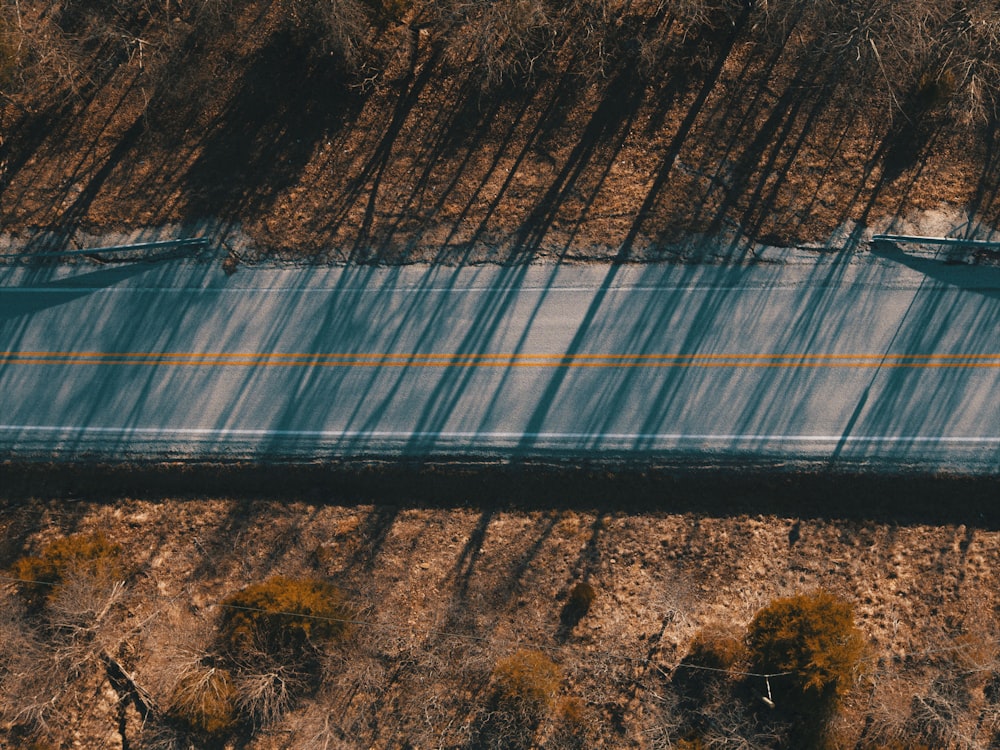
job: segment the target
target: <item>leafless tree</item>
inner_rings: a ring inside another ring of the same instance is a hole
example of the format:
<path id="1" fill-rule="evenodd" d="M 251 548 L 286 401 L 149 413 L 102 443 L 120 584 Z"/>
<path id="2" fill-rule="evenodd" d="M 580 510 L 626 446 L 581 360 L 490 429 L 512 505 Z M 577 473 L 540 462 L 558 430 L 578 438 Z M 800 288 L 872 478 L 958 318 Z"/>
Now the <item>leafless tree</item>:
<path id="1" fill-rule="evenodd" d="M 370 52 L 373 27 L 370 9 L 357 0 L 285 0 L 285 12 L 293 28 L 320 53 L 338 55 L 349 70 L 357 70 L 367 62 L 366 55 Z"/>
<path id="2" fill-rule="evenodd" d="M 465 66 L 471 63 L 480 71 L 483 88 L 492 89 L 506 83 L 529 83 L 539 70 L 544 59 L 554 51 L 557 37 L 557 17 L 544 0 L 441 0 L 431 6 L 432 16 L 444 39 L 448 55 L 456 65 Z"/>

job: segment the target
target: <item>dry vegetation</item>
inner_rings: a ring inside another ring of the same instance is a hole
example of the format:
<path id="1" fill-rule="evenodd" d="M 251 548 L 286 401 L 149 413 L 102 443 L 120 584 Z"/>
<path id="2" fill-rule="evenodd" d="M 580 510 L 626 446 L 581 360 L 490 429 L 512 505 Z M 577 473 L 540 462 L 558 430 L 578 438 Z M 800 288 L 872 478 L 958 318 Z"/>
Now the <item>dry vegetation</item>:
<path id="1" fill-rule="evenodd" d="M 3 0 L 0 22 L 0 222 L 26 242 L 66 245 L 78 231 L 210 222 L 223 240 L 240 228 L 251 240 L 239 252 L 274 252 L 323 261 L 524 260 L 540 257 L 647 259 L 669 256 L 674 241 L 735 232 L 773 243 L 858 241 L 857 223 L 884 225 L 912 211 L 946 208 L 969 221 L 960 232 L 998 223 L 1000 8 L 997 1 L 891 0 L 267 0 Z"/>
<path id="2" fill-rule="evenodd" d="M 92 493 L 100 473 L 53 482 L 5 468 L 6 496 L 0 510 L 1 562 L 9 573 L 0 610 L 0 746 L 166 748 L 225 746 L 256 748 L 515 748 L 988 747 L 1000 734 L 1000 634 L 995 573 L 1000 560 L 995 480 L 742 477 L 737 481 L 571 472 L 500 473 L 459 476 L 432 468 L 410 472 L 388 493 L 385 474 L 271 469 L 282 499 L 263 500 L 252 489 L 233 499 L 208 499 L 193 491 L 207 476 L 167 470 L 138 495 L 126 473 L 104 473 L 107 501 Z M 450 499 L 488 485 L 517 503 L 481 499 L 476 507 Z M 582 487 L 606 498 L 594 503 Z"/>

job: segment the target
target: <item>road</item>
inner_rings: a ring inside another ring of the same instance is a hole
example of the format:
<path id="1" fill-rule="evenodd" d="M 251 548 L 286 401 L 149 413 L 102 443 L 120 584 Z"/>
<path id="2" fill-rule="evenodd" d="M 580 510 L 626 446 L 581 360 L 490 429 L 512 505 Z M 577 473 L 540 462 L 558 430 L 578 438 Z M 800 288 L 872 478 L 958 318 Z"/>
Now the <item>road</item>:
<path id="1" fill-rule="evenodd" d="M 241 270 L 229 277 L 217 267 L 176 261 L 101 266 L 0 268 L 0 458 L 318 458 L 367 455 L 565 456 L 713 461 L 816 461 L 842 466 L 906 467 L 981 473 L 1000 471 L 1000 268 L 952 266 L 899 254 L 851 263 L 824 260 L 813 265 L 729 267 L 695 266 L 627 266 L 433 267 Z"/>

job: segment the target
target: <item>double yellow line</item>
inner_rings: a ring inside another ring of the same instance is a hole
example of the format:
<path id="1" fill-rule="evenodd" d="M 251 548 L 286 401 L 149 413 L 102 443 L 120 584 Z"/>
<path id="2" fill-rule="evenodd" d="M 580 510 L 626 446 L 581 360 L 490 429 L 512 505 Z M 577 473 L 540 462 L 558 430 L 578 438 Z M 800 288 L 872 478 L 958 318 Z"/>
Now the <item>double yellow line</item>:
<path id="1" fill-rule="evenodd" d="M 995 368 L 1000 368 L 1000 354 L 657 354 L 594 354 L 376 353 L 170 352 L 31 351 L 0 351 L 0 365 L 130 365 L 208 367 L 397 367 L 423 368 L 476 367 L 591 368 Z"/>

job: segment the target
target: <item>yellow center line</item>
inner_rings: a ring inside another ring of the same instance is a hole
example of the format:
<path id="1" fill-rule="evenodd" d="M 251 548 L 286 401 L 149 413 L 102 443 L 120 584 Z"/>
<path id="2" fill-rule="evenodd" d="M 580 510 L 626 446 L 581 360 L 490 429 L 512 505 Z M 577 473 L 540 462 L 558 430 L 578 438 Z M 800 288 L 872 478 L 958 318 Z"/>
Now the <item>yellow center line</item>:
<path id="1" fill-rule="evenodd" d="M 754 368 L 859 368 L 884 367 L 931 368 L 1000 368 L 1000 354 L 926 354 L 822 353 L 648 354 L 460 353 L 359 353 L 203 352 L 1 351 L 0 364 L 21 365 L 151 365 L 209 367 L 217 366 L 304 367 L 525 367 L 624 368 L 718 368 L 731 367 Z"/>

